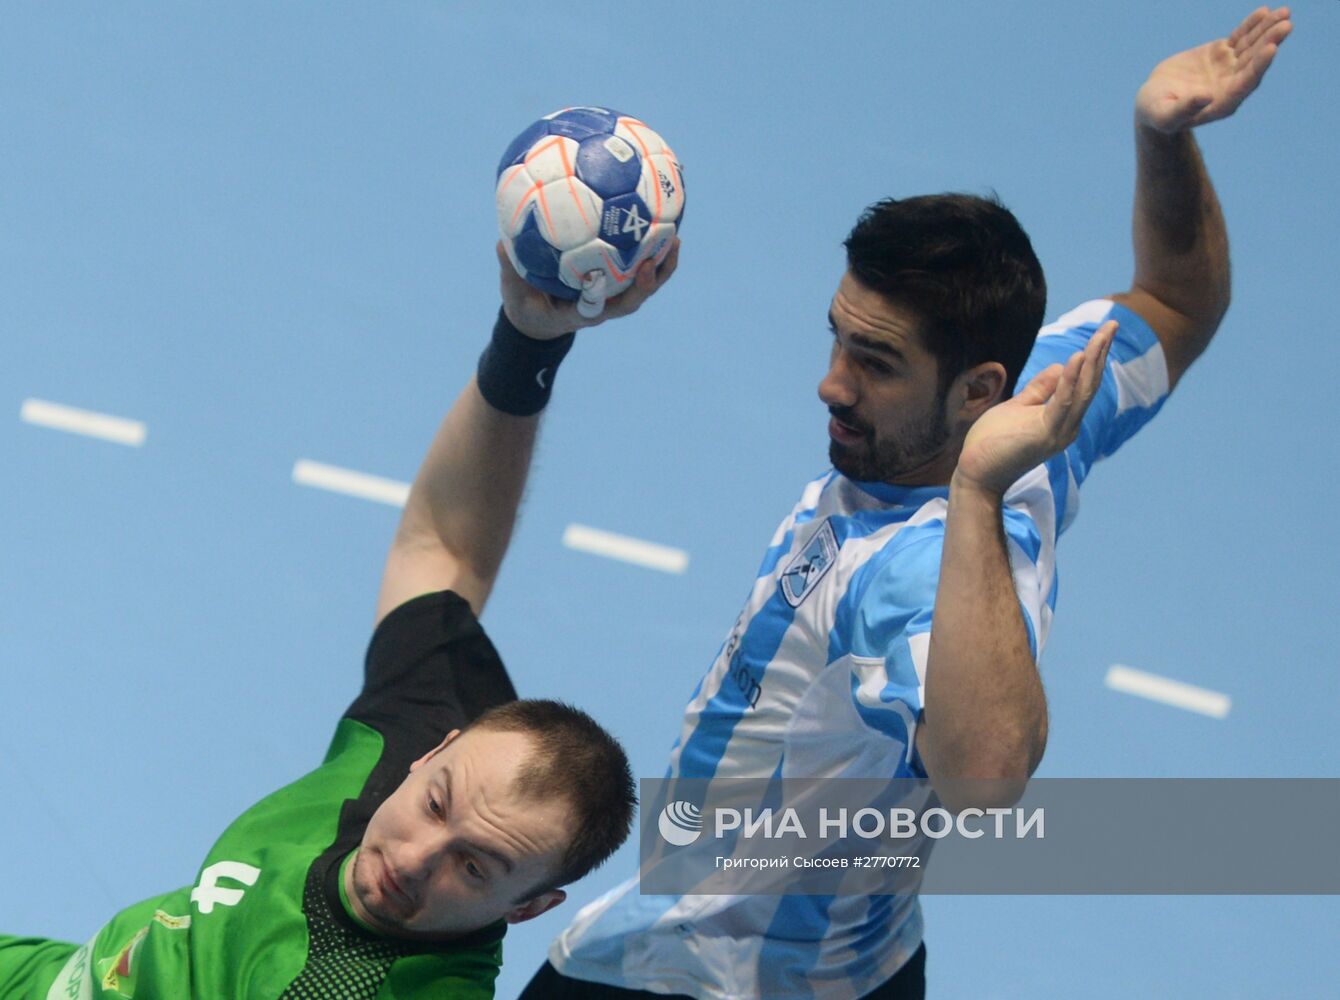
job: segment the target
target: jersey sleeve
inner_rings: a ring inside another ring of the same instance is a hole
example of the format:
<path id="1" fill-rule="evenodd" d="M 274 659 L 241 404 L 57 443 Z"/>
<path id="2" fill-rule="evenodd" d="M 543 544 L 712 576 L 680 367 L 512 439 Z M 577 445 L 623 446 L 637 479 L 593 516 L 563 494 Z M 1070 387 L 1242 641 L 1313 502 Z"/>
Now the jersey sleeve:
<path id="1" fill-rule="evenodd" d="M 1086 414 L 1077 441 L 1051 463 L 1063 463 L 1075 486 L 1082 484 L 1094 462 L 1113 454 L 1158 412 L 1169 392 L 1168 373 L 1162 347 L 1151 327 L 1136 313 L 1113 301 L 1100 299 L 1083 303 L 1041 330 L 1018 384 L 1019 389 L 1048 365 L 1064 362 L 1076 351 L 1082 349 L 1101 325 L 1111 318 L 1118 322 L 1117 333 L 1107 359 L 1106 368 L 1099 392 Z"/>
<path id="2" fill-rule="evenodd" d="M 388 742 L 400 744 L 416 757 L 437 745 L 450 730 L 463 727 L 487 709 L 516 699 L 516 693 L 499 655 L 465 600 L 454 592 L 441 592 L 419 596 L 399 606 L 384 618 L 373 635 L 366 656 L 363 689 L 344 715 L 375 728 Z"/>

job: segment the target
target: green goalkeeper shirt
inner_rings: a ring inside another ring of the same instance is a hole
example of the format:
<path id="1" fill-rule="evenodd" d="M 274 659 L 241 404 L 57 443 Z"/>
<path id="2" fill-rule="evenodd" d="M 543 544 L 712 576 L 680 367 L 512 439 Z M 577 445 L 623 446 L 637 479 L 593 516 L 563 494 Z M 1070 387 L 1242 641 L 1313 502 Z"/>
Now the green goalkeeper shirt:
<path id="1" fill-rule="evenodd" d="M 449 592 L 418 597 L 394 610 L 376 630 L 368 650 L 364 688 L 339 723 L 323 763 L 316 770 L 262 800 L 233 822 L 209 851 L 192 886 L 152 898 L 118 913 L 90 942 L 71 954 L 48 989 L 30 995 L 63 1000 L 171 998 L 357 1000 L 379 998 L 490 998 L 501 961 L 502 923 L 444 942 L 394 940 L 371 932 L 356 922 L 343 889 L 342 871 L 377 806 L 398 787 L 413 761 L 489 707 L 516 698 L 499 657 L 463 598 Z"/>

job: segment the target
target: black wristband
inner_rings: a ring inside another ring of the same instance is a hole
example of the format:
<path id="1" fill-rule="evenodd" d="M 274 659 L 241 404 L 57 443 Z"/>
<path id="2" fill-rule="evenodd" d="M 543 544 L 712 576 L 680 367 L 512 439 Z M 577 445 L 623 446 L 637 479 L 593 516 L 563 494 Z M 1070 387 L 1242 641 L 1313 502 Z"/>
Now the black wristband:
<path id="1" fill-rule="evenodd" d="M 575 333 L 569 333 L 550 340 L 539 340 L 523 334 L 508 319 L 501 307 L 491 341 L 480 356 L 477 372 L 477 385 L 485 400 L 496 409 L 518 416 L 531 416 L 541 411 L 547 405 L 557 369 L 574 342 Z"/>

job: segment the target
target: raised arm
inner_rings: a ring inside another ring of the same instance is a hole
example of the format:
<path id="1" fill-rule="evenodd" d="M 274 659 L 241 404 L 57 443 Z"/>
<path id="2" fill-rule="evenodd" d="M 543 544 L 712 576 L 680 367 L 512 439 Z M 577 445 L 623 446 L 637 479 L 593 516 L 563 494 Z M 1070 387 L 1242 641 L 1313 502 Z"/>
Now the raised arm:
<path id="1" fill-rule="evenodd" d="M 508 546 L 527 479 L 540 418 L 558 365 L 572 343 L 574 331 L 632 313 L 670 277 L 677 264 L 677 242 L 658 270 L 649 260 L 640 268 L 635 285 L 609 303 L 600 317 L 583 318 L 572 303 L 558 302 L 521 280 L 498 247 L 503 305 L 493 339 L 481 360 L 478 374 L 470 380 L 440 426 L 414 482 L 387 558 L 376 613 L 378 622 L 403 602 L 425 593 L 449 588 L 466 599 L 477 616 L 482 611 Z"/>
<path id="2" fill-rule="evenodd" d="M 1175 55 L 1158 64 L 1137 93 L 1135 115 L 1137 174 L 1133 222 L 1135 272 L 1131 289 L 1113 297 L 1148 321 L 1164 348 L 1171 388 L 1210 342 L 1229 304 L 1230 275 L 1227 233 L 1220 207 L 1192 132 L 1197 127 L 1232 115 L 1260 82 L 1292 27 L 1288 8 L 1261 8 L 1250 14 L 1228 38 L 1213 41 Z"/>
<path id="3" fill-rule="evenodd" d="M 1075 441 L 1084 413 L 1098 390 L 1116 324 L 1110 321 L 1096 332 L 1084 350 L 1038 374 L 1017 396 L 988 410 L 970 429 L 951 482 L 943 548 L 926 669 L 924 714 L 916 732 L 917 750 L 942 802 L 951 809 L 1013 804 L 1042 757 L 1047 735 L 1046 702 L 1015 587 L 1002 522 L 1002 499 L 1017 477 Z M 983 785 L 958 785 L 960 779 L 993 779 L 994 785 L 982 800 Z"/>

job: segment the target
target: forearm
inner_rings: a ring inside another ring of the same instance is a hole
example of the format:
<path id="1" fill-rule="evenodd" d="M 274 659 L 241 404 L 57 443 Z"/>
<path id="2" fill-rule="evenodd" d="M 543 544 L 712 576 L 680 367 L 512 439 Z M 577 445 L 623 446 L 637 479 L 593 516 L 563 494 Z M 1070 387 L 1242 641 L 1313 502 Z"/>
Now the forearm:
<path id="1" fill-rule="evenodd" d="M 489 345 L 481 357 L 478 374 L 469 381 L 438 430 L 414 482 L 389 554 L 378 604 L 378 621 L 401 603 L 423 593 L 449 588 L 467 600 L 477 615 L 482 611 L 507 549 L 527 478 L 541 412 L 548 400 L 556 371 L 574 338 L 570 335 L 542 340 L 529 337 L 500 316 Z"/>
<path id="2" fill-rule="evenodd" d="M 963 485 L 956 479 L 951 486 L 944 544 L 926 672 L 924 724 L 917 735 L 923 762 L 944 799 L 943 781 L 959 778 L 1004 779 L 1004 787 L 1020 791 L 1041 758 L 1046 738 L 1046 703 L 1012 576 L 1003 528 L 1000 495 Z"/>
<path id="3" fill-rule="evenodd" d="M 1076 441 L 1086 412 L 1099 388 L 1117 323 L 1108 320 L 1068 361 L 1043 368 L 1017 395 L 988 409 L 969 429 L 951 483 L 926 667 L 923 717 L 915 735 L 922 761 L 943 803 L 949 807 L 1012 805 L 1021 795 L 1045 748 L 1047 729 L 1046 702 L 1015 585 L 1003 526 L 1002 496 L 1020 476 Z M 963 787 L 955 779 L 993 779 L 994 787 Z"/>
<path id="4" fill-rule="evenodd" d="M 515 416 L 496 409 L 485 401 L 472 377 L 441 424 L 414 481 L 397 535 L 397 541 L 441 546 L 471 579 L 472 586 L 487 595 L 509 543 L 528 475 L 541 416 Z"/>
<path id="5" fill-rule="evenodd" d="M 1207 346 L 1229 304 L 1230 274 L 1228 239 L 1221 209 L 1192 131 L 1164 132 L 1136 121 L 1137 176 L 1133 218 L 1135 269 L 1133 293 L 1146 293 L 1177 316 L 1154 326 L 1161 334 L 1171 367 L 1178 375 Z"/>

